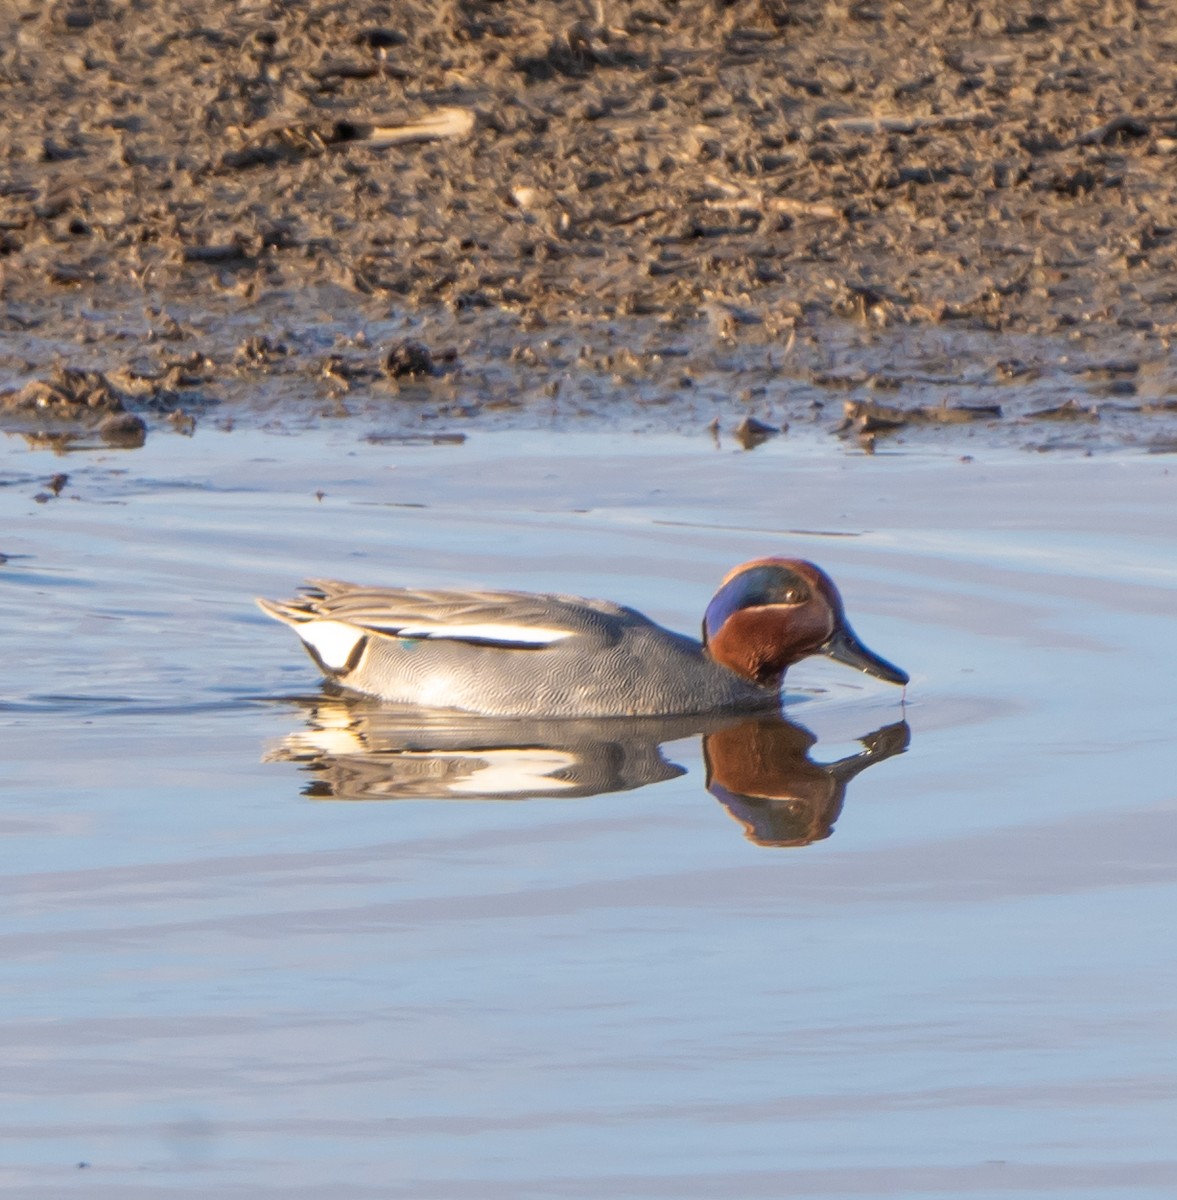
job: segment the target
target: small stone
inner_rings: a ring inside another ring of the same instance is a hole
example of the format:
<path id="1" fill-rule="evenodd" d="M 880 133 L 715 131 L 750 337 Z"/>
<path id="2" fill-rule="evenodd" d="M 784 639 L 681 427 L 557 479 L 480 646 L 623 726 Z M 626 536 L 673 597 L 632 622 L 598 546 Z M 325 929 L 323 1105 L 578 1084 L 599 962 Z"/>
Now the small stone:
<path id="1" fill-rule="evenodd" d="M 437 373 L 433 357 L 428 348 L 419 343 L 406 341 L 393 347 L 385 357 L 383 367 L 386 374 L 395 379 L 431 376 Z"/>
<path id="2" fill-rule="evenodd" d="M 104 443 L 115 448 L 131 449 L 143 447 L 146 439 L 147 427 L 143 419 L 136 414 L 125 412 L 112 414 L 104 419 L 97 428 L 97 432 Z"/>
<path id="3" fill-rule="evenodd" d="M 752 449 L 782 432 L 781 428 L 763 422 L 753 417 L 745 417 L 735 429 L 734 434 L 736 438 L 745 450 Z"/>

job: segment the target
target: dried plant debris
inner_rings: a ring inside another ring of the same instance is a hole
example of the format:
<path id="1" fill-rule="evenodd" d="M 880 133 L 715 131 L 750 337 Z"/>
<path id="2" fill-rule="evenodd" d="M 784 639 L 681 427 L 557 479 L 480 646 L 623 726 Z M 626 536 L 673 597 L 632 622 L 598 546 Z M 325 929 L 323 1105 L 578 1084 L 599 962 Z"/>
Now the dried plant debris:
<path id="1" fill-rule="evenodd" d="M 899 430 L 913 424 L 928 425 L 934 424 L 955 425 L 976 421 L 1001 419 L 1003 412 L 1002 407 L 996 404 L 915 406 L 905 407 L 886 405 L 870 401 L 850 400 L 843 404 L 843 419 L 835 432 L 840 433 L 869 434 Z"/>
<path id="2" fill-rule="evenodd" d="M 19 389 L 0 396 L 0 416 L 7 414 L 32 446 L 63 452 L 99 444 L 117 448 L 139 448 L 147 437 L 147 422 L 137 412 L 127 411 L 126 402 L 132 399 L 156 411 L 166 411 L 165 405 L 174 395 L 168 384 L 182 377 L 180 366 L 174 366 L 152 380 L 127 368 L 107 373 L 58 366 L 48 379 L 32 381 Z"/>
<path id="3" fill-rule="evenodd" d="M 290 352 L 285 343 L 271 338 L 267 335 L 252 335 L 240 343 L 236 350 L 235 359 L 244 367 L 263 369 L 288 356 Z"/>
<path id="4" fill-rule="evenodd" d="M 257 131 L 238 149 L 225 152 L 220 159 L 221 170 L 237 171 L 289 162 L 320 155 L 331 149 L 382 150 L 397 146 L 467 138 L 474 129 L 476 118 L 472 111 L 451 107 L 443 107 L 415 118 L 363 114 L 326 123 L 297 122 L 280 124 Z M 325 74 L 320 68 L 318 79 L 344 75 L 347 69 L 336 66 Z M 369 78 L 376 72 L 353 71 L 351 78 Z"/>
<path id="5" fill-rule="evenodd" d="M 475 115 L 472 111 L 446 106 L 415 120 L 401 121 L 387 117 L 337 121 L 334 127 L 334 146 L 378 150 L 411 143 L 423 143 L 456 138 L 468 138 L 475 126 Z"/>
<path id="6" fill-rule="evenodd" d="M 1031 412 L 1026 415 L 1026 419 L 1044 421 L 1100 421 L 1100 413 L 1098 408 L 1094 406 L 1086 406 L 1071 398 L 1059 405 Z"/>
<path id="7" fill-rule="evenodd" d="M 102 372 L 60 367 L 55 368 L 49 379 L 32 381 L 18 390 L 0 395 L 0 410 L 8 412 L 32 412 L 56 418 L 75 419 L 92 416 L 97 413 L 111 413 L 124 411 L 123 399 Z"/>

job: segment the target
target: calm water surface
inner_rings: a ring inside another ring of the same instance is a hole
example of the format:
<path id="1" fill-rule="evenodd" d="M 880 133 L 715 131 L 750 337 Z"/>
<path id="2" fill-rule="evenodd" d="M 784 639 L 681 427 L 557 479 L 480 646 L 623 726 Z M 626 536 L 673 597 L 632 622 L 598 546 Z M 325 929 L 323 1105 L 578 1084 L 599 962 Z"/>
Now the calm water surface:
<path id="1" fill-rule="evenodd" d="M 153 437 L 141 452 L 53 455 L 0 441 L 0 735 L 4 748 L 0 945 L 0 1184 L 9 1196 L 395 1197 L 454 1200 L 634 1197 L 1172 1196 L 1177 1193 L 1177 1022 L 1172 928 L 1177 905 L 1177 793 L 1172 680 L 1177 673 L 1177 471 L 1168 457 L 862 456 L 781 440 L 747 454 L 666 436 L 483 435 L 460 445 L 369 445 L 343 423 L 293 438 L 260 431 Z M 463 776 L 464 734 L 407 737 L 385 714 L 331 704 L 294 639 L 251 606 L 253 594 L 284 595 L 308 572 L 379 583 L 480 584 L 609 595 L 692 632 L 718 579 L 739 560 L 781 551 L 816 558 L 838 579 L 858 634 L 913 674 L 907 694 L 821 662 L 791 672 L 788 717 L 816 737 L 777 729 L 782 792 L 809 823 L 722 799 L 745 734 L 707 743 L 695 730 L 612 732 L 568 744 L 532 730 L 532 787 L 511 762 L 460 799 L 440 775 Z M 55 470 L 70 473 L 59 499 L 33 501 Z"/>

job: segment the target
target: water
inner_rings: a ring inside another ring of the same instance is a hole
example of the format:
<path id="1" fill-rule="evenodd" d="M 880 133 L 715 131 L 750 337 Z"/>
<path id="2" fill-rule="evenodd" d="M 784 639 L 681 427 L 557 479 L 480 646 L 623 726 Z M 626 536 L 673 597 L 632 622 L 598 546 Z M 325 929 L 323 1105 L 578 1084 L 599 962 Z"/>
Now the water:
<path id="1" fill-rule="evenodd" d="M 1177 872 L 1171 682 L 1177 670 L 1177 485 L 1166 456 L 1034 457 L 1000 451 L 967 463 L 939 453 L 860 457 L 784 438 L 746 454 L 675 436 L 486 434 L 459 445 L 369 444 L 345 421 L 291 438 L 257 429 L 153 437 L 142 452 L 53 455 L 0 441 L 0 739 L 4 747 L 0 948 L 0 1180 L 7 1195 L 487 1198 L 886 1196 L 1171 1197 L 1177 1184 L 1172 938 Z M 404 743 L 377 711 L 332 707 L 293 637 L 252 608 L 253 594 L 285 596 L 306 573 L 388 583 L 481 584 L 608 595 L 692 631 L 718 579 L 739 560 L 777 552 L 805 554 L 831 571 L 863 641 L 913 674 L 907 694 L 822 662 L 791 671 L 787 716 L 818 739 L 787 758 L 788 784 L 863 751 L 859 738 L 907 725 L 836 797 L 810 845 L 761 845 L 706 786 L 701 735 L 676 729 L 543 747 L 537 771 L 579 755 L 584 786 L 548 798 L 371 800 Z M 71 476 L 58 499 L 32 500 L 56 470 Z"/>

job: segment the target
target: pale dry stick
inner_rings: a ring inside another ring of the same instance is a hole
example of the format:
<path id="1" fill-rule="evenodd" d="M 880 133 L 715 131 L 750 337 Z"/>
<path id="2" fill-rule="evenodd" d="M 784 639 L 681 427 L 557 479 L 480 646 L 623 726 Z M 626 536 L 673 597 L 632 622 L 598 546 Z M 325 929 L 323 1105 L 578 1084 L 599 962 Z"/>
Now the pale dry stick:
<path id="1" fill-rule="evenodd" d="M 828 119 L 819 123 L 818 128 L 840 133 L 862 134 L 866 135 L 884 133 L 910 134 L 926 130 L 984 123 L 992 119 L 989 114 L 979 109 L 960 113 L 922 116 L 855 116 Z"/>
<path id="2" fill-rule="evenodd" d="M 423 118 L 402 124 L 379 124 L 376 120 L 347 122 L 355 136 L 336 144 L 351 148 L 382 149 L 406 143 L 433 141 L 468 137 L 474 127 L 476 114 L 466 109 L 449 107 L 437 109 Z"/>
<path id="3" fill-rule="evenodd" d="M 722 193 L 724 198 L 704 201 L 707 207 L 719 209 L 751 209 L 766 213 L 783 214 L 819 220 L 841 220 L 843 212 L 833 205 L 819 201 L 812 201 L 781 195 L 767 195 L 760 189 L 753 191 L 722 180 L 710 174 L 704 182 Z"/>

